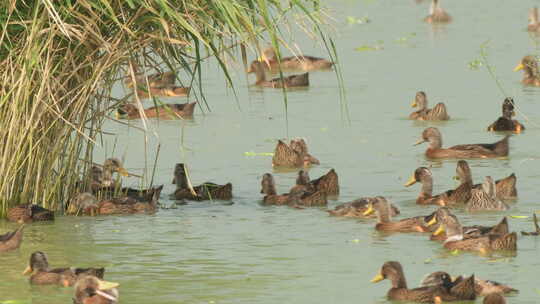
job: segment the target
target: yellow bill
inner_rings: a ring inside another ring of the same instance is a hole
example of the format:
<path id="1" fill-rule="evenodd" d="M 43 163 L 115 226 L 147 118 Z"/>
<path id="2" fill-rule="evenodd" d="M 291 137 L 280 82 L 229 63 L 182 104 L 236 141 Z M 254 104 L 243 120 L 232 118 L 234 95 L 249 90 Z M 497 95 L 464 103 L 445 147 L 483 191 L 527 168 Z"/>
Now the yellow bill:
<path id="1" fill-rule="evenodd" d="M 444 231 L 445 233 L 444 225 L 440 225 L 437 230 L 432 234 L 435 236 L 437 236 L 443 233 Z"/>
<path id="2" fill-rule="evenodd" d="M 119 285 L 119 283 L 106 281 L 102 280 L 99 280 L 98 285 L 98 289 L 101 290 L 107 290 L 118 287 Z"/>
<path id="3" fill-rule="evenodd" d="M 417 141 L 414 145 L 415 146 L 423 143 L 426 141 L 423 139 L 421 139 Z"/>
<path id="4" fill-rule="evenodd" d="M 406 187 L 408 187 L 416 183 L 417 181 L 414 174 L 409 178 L 409 180 L 403 185 Z"/>
<path id="5" fill-rule="evenodd" d="M 120 175 L 125 176 L 129 176 L 129 175 L 128 171 L 124 168 L 121 167 L 117 169 L 117 171 Z"/>
<path id="6" fill-rule="evenodd" d="M 383 280 L 384 280 L 384 276 L 380 273 L 379 273 L 369 282 L 375 283 L 379 282 Z"/>
<path id="7" fill-rule="evenodd" d="M 460 177 L 458 176 L 453 176 L 453 179 L 459 181 L 460 179 Z"/>
<path id="8" fill-rule="evenodd" d="M 435 215 L 426 225 L 427 225 L 427 227 L 431 226 L 437 223 L 437 220 Z"/>
<path id="9" fill-rule="evenodd" d="M 524 69 L 525 66 L 521 63 L 519 64 L 515 67 L 513 71 L 516 72 L 520 70 Z"/>
<path id="10" fill-rule="evenodd" d="M 365 216 L 367 216 L 373 213 L 374 211 L 373 205 L 371 203 L 370 205 L 369 203 L 368 208 L 363 214 Z"/>
<path id="11" fill-rule="evenodd" d="M 22 274 L 24 275 L 28 275 L 33 273 L 33 271 L 31 267 L 29 266 L 27 266 L 25 270 L 24 270 Z"/>
<path id="12" fill-rule="evenodd" d="M 412 107 L 414 108 L 417 107 L 416 99 L 412 101 L 411 106 Z"/>

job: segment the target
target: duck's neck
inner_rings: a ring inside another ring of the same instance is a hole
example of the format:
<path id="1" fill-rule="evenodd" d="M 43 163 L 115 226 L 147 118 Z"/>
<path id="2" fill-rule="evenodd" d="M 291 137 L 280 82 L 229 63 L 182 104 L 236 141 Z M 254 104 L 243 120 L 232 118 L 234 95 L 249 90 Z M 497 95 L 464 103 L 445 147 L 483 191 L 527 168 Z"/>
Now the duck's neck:
<path id="1" fill-rule="evenodd" d="M 387 223 L 391 222 L 390 211 L 390 207 L 389 205 L 387 206 L 381 206 L 381 208 L 378 208 L 377 211 L 378 222 L 381 223 Z"/>
<path id="2" fill-rule="evenodd" d="M 422 194 L 428 197 L 431 197 L 433 192 L 433 181 L 431 176 L 426 176 L 422 178 L 421 182 L 422 186 L 421 191 L 421 196 Z"/>
<path id="3" fill-rule="evenodd" d="M 391 278 L 392 288 L 397 289 L 405 289 L 409 288 L 407 286 L 406 280 L 403 273 L 401 272 L 400 271 L 397 275 Z"/>
<path id="4" fill-rule="evenodd" d="M 101 174 L 102 174 L 101 179 L 101 184 L 105 186 L 112 186 L 113 184 L 113 173 L 112 169 L 108 167 L 104 167 Z"/>
<path id="5" fill-rule="evenodd" d="M 507 110 L 503 110 L 503 114 L 502 117 L 508 120 L 512 120 L 512 113 L 513 115 L 512 111 Z"/>
<path id="6" fill-rule="evenodd" d="M 176 184 L 176 188 L 179 189 L 187 189 L 188 187 L 187 177 L 186 176 L 185 171 L 180 172 L 182 173 L 177 173 L 174 178 L 174 183 Z"/>
<path id="7" fill-rule="evenodd" d="M 266 77 L 265 72 L 263 68 L 263 65 L 266 63 L 261 62 L 256 64 L 255 75 L 256 73 L 256 84 L 260 84 L 266 82 Z"/>
<path id="8" fill-rule="evenodd" d="M 431 137 L 430 136 L 429 141 L 428 149 L 440 149 L 442 146 L 442 139 L 439 137 Z"/>
<path id="9" fill-rule="evenodd" d="M 269 196 L 271 195 L 275 195 L 277 194 L 276 190 L 275 185 L 264 185 L 262 191 L 265 195 Z"/>

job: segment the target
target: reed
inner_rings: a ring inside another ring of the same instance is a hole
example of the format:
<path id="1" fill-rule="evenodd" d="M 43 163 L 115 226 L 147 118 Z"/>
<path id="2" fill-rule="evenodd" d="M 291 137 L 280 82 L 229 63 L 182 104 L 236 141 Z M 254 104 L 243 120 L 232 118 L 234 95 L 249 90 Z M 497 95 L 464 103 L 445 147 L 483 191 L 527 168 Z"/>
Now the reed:
<path id="1" fill-rule="evenodd" d="M 113 119 L 110 114 L 120 101 L 111 96 L 112 85 L 125 75 L 135 76 L 134 64 L 146 70 L 164 68 L 183 71 L 185 84 L 199 87 L 194 93 L 204 100 L 201 64 L 209 58 L 217 58 L 222 71 L 232 87 L 228 63 L 239 57 L 240 46 L 247 46 L 253 50 L 260 50 L 263 45 L 257 41 L 283 42 L 280 26 L 297 26 L 296 18 L 302 18 L 302 27 L 308 20 L 312 25 L 313 30 L 326 44 L 329 40 L 320 28 L 322 13 L 316 0 L 267 1 L 261 0 L 204 0 L 196 1 L 174 0 L 59 0 L 26 1 L 6 0 L 0 2 L 0 78 L 0 215 L 4 215 L 8 207 L 20 203 L 34 202 L 48 208 L 57 209 L 81 186 L 79 182 L 92 163 L 93 148 L 103 134 L 100 128 L 106 119 Z"/>

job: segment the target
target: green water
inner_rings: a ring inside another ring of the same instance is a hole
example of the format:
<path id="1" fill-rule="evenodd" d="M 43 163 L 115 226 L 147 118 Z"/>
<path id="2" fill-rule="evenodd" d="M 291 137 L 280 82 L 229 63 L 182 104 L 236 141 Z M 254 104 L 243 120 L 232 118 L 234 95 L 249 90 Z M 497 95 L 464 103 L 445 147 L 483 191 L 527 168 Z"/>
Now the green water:
<path id="1" fill-rule="evenodd" d="M 244 152 L 272 152 L 277 138 L 287 137 L 282 95 L 279 90 L 249 88 L 245 76 L 239 67 L 233 72 L 238 100 L 224 81 L 214 62 L 204 66 L 203 83 L 212 112 L 202 115 L 198 108 L 193 122 L 150 121 L 147 151 L 142 133 L 136 129 L 108 122 L 104 130 L 120 134 L 117 138 L 110 137 L 95 153 L 99 161 L 113 154 L 125 158 L 125 165 L 131 172 L 143 174 L 146 150 L 149 166 L 160 144 L 155 183 L 165 185 L 161 202 L 169 206 L 168 194 L 175 190 L 171 182 L 174 163 L 188 162 L 195 183 L 211 180 L 218 183 L 233 182 L 235 199 L 232 206 L 209 202 L 193 203 L 146 216 L 80 218 L 60 217 L 52 224 L 43 223 L 28 225 L 21 249 L 0 256 L 0 300 L 16 300 L 22 303 L 70 303 L 72 288 L 32 287 L 21 274 L 32 251 L 41 250 L 47 252 L 52 266 L 106 266 L 106 279 L 120 283 L 120 303 L 387 303 L 385 295 L 390 285 L 388 281 L 375 284 L 368 283 L 385 261 L 396 260 L 402 263 L 410 287 L 415 287 L 426 273 L 441 270 L 501 281 L 521 291 L 508 299 L 510 303 L 538 303 L 540 298 L 537 276 L 539 238 L 519 236 L 517 256 L 482 256 L 471 254 L 452 255 L 422 234 L 381 235 L 373 230 L 374 221 L 329 217 L 322 209 L 296 209 L 260 206 L 260 177 L 272 170 L 269 156 L 245 156 Z M 321 165 L 310 170 L 310 176 L 316 177 L 335 167 L 340 176 L 341 194 L 329 207 L 363 196 L 383 195 L 399 206 L 403 217 L 427 214 L 435 208 L 414 205 L 420 187 L 403 188 L 403 184 L 417 166 L 433 166 L 435 193 L 454 188 L 455 161 L 429 162 L 423 156 L 424 146 L 412 146 L 428 123 L 409 122 L 410 103 L 417 90 L 425 90 L 431 103 L 444 101 L 453 120 L 438 125 L 446 145 L 497 141 L 502 136 L 486 132 L 486 127 L 498 117 L 504 96 L 485 68 L 470 70 L 469 63 L 479 58 L 480 45 L 489 40 L 488 57 L 506 93 L 513 96 L 521 114 L 516 117 L 527 127 L 526 133 L 510 138 L 511 151 L 508 160 L 470 160 L 474 181 L 480 182 L 486 174 L 499 179 L 515 171 L 518 177 L 519 199 L 508 212 L 471 215 L 456 211 L 463 224 L 494 224 L 504 215 L 529 215 L 538 209 L 538 181 L 540 165 L 537 140 L 540 129 L 540 109 L 537 104 L 540 89 L 521 87 L 521 74 L 511 71 L 524 54 L 536 53 L 535 45 L 526 32 L 527 10 L 537 2 L 492 0 L 446 1 L 442 4 L 454 18 L 454 24 L 435 28 L 423 23 L 429 4 L 412 1 L 366 1 L 330 1 L 335 39 L 342 64 L 349 110 L 350 124 L 341 116 L 338 83 L 333 72 L 311 73 L 311 88 L 289 92 L 289 136 L 307 137 L 311 153 L 321 160 Z M 323 56 L 324 52 L 312 39 L 296 33 L 295 41 L 307 55 Z M 295 173 L 275 173 L 279 191 L 286 192 L 294 182 Z M 532 230 L 531 220 L 510 218 L 510 226 L 513 231 Z M 348 16 L 369 18 L 371 23 L 350 25 L 346 22 Z M 0 221 L 0 232 L 14 229 L 17 225 Z M 365 46 L 383 46 L 378 51 L 357 51 L 353 49 Z M 138 185 L 138 178 L 124 179 L 124 185 Z M 186 99 L 168 99 L 167 102 L 182 102 Z M 119 86 L 117 96 L 125 94 Z"/>

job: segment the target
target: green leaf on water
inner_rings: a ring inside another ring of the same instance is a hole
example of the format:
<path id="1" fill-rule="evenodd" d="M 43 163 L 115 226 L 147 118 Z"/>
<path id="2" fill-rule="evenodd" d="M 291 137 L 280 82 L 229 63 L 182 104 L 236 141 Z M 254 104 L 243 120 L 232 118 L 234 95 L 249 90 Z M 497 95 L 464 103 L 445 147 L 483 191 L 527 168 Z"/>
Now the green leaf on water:
<path id="1" fill-rule="evenodd" d="M 244 152 L 244 155 L 247 156 L 272 156 L 275 154 L 271 152 L 261 152 L 247 151 L 249 152 Z"/>
<path id="2" fill-rule="evenodd" d="M 529 216 L 519 215 L 510 215 L 511 218 L 522 219 L 529 218 Z"/>
<path id="3" fill-rule="evenodd" d="M 468 64 L 468 68 L 471 70 L 477 70 L 484 65 L 480 59 L 476 59 L 471 61 Z"/>

